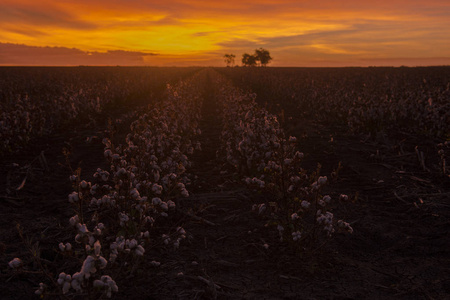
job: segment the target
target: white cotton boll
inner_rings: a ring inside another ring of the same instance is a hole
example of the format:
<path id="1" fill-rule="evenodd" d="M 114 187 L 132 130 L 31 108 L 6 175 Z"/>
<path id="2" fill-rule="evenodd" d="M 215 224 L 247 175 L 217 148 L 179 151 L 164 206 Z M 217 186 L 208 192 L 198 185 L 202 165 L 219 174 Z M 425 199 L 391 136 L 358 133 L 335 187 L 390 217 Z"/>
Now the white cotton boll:
<path id="1" fill-rule="evenodd" d="M 298 151 L 295 153 L 295 157 L 300 159 L 304 157 L 304 153 Z"/>
<path id="2" fill-rule="evenodd" d="M 107 261 L 104 257 L 100 256 L 98 259 L 100 263 L 100 269 L 104 269 L 107 265 Z"/>
<path id="3" fill-rule="evenodd" d="M 109 149 L 108 149 L 104 151 L 104 154 L 105 158 L 111 158 L 112 156 L 112 151 Z"/>
<path id="4" fill-rule="evenodd" d="M 46 287 L 47 286 L 43 283 L 39 283 L 39 289 L 35 291 L 35 294 L 39 296 L 43 295 L 44 291 Z"/>
<path id="5" fill-rule="evenodd" d="M 79 197 L 77 192 L 72 192 L 72 193 L 68 195 L 69 202 L 71 203 L 75 203 L 79 201 Z"/>
<path id="6" fill-rule="evenodd" d="M 119 215 L 120 225 L 123 226 L 129 221 L 129 219 L 128 215 L 127 215 L 124 213 L 119 213 Z"/>
<path id="7" fill-rule="evenodd" d="M 110 175 L 109 172 L 106 171 L 102 172 L 101 177 L 101 178 L 103 181 L 107 181 L 108 180 Z"/>
<path id="8" fill-rule="evenodd" d="M 152 217 L 148 216 L 147 215 L 144 219 L 145 224 L 146 223 L 150 223 L 152 226 L 154 222 L 155 221 Z"/>
<path id="9" fill-rule="evenodd" d="M 78 223 L 77 226 L 78 231 L 83 234 L 88 232 L 88 230 L 86 224 L 84 224 Z"/>
<path id="10" fill-rule="evenodd" d="M 135 250 L 135 253 L 139 256 L 143 256 L 145 252 L 145 249 L 140 245 L 138 245 Z"/>
<path id="11" fill-rule="evenodd" d="M 86 182 L 84 179 L 83 181 L 81 181 L 79 186 L 81 187 L 79 188 L 86 190 L 91 188 L 91 182 Z"/>
<path id="12" fill-rule="evenodd" d="M 176 232 L 183 235 L 186 234 L 186 231 L 181 227 L 177 227 L 176 231 L 178 231 Z"/>
<path id="13" fill-rule="evenodd" d="M 77 272 L 73 274 L 72 277 L 72 283 L 73 281 L 77 281 L 79 282 L 83 281 L 83 274 L 79 273 L 81 272 Z"/>
<path id="14" fill-rule="evenodd" d="M 297 138 L 293 136 L 290 136 L 289 138 L 289 142 L 296 142 L 297 140 Z"/>
<path id="15" fill-rule="evenodd" d="M 261 189 L 265 187 L 265 182 L 261 180 L 258 182 L 258 184 Z"/>
<path id="16" fill-rule="evenodd" d="M 159 205 L 162 201 L 160 198 L 156 197 L 152 199 L 152 204 L 155 205 Z"/>
<path id="17" fill-rule="evenodd" d="M 169 210 L 168 209 L 168 206 L 166 202 L 161 202 L 160 204 L 160 208 L 165 211 Z"/>
<path id="18" fill-rule="evenodd" d="M 95 273 L 96 271 L 96 269 L 94 265 L 95 261 L 95 259 L 94 257 L 89 255 L 84 261 L 80 272 L 84 278 L 88 279 L 90 277 L 90 273 Z"/>
<path id="19" fill-rule="evenodd" d="M 295 231 L 297 232 L 293 232 L 292 235 L 294 241 L 297 241 L 301 239 L 301 232 L 299 231 Z"/>
<path id="20" fill-rule="evenodd" d="M 67 251 L 71 251 L 72 250 L 72 246 L 71 243 L 66 243 L 65 246 L 65 250 Z"/>
<path id="21" fill-rule="evenodd" d="M 318 182 L 319 185 L 323 185 L 327 182 L 327 178 L 326 176 L 322 176 L 320 177 L 319 177 L 317 182 Z"/>
<path id="22" fill-rule="evenodd" d="M 156 261 L 152 261 L 150 264 L 154 267 L 159 267 L 161 263 Z"/>
<path id="23" fill-rule="evenodd" d="M 304 209 L 308 209 L 310 206 L 310 202 L 309 202 L 305 200 L 304 199 L 301 203 L 301 205 Z"/>
<path id="24" fill-rule="evenodd" d="M 297 213 L 293 213 L 291 216 L 291 220 L 294 221 L 298 219 L 299 219 L 299 217 Z"/>
<path id="25" fill-rule="evenodd" d="M 329 195 L 325 195 L 323 198 L 323 199 L 326 203 L 330 203 L 331 201 L 331 197 Z"/>
<path id="26" fill-rule="evenodd" d="M 75 241 L 78 243 L 81 243 L 82 235 L 81 234 L 77 234 L 75 237 Z"/>
<path id="27" fill-rule="evenodd" d="M 319 224 L 323 223 L 325 219 L 325 217 L 323 215 L 319 215 L 316 219 Z"/>
<path id="28" fill-rule="evenodd" d="M 152 189 L 153 192 L 158 195 L 161 194 L 163 189 L 162 186 L 157 184 L 153 184 Z"/>
<path id="29" fill-rule="evenodd" d="M 176 205 L 174 201 L 170 200 L 166 202 L 168 203 L 167 204 L 170 210 L 171 209 L 172 209 L 176 207 Z"/>
<path id="30" fill-rule="evenodd" d="M 292 159 L 285 159 L 284 162 L 285 165 L 290 165 L 292 163 Z"/>
<path id="31" fill-rule="evenodd" d="M 294 190 L 294 185 L 290 185 L 287 190 L 288 193 L 292 193 Z"/>
<path id="32" fill-rule="evenodd" d="M 270 246 L 266 243 L 262 245 L 264 246 L 263 247 L 267 250 L 269 247 Z"/>
<path id="33" fill-rule="evenodd" d="M 19 258 L 15 258 L 8 263 L 9 267 L 14 268 L 12 269 L 16 269 L 22 266 L 23 263 L 22 262 Z"/>
<path id="34" fill-rule="evenodd" d="M 163 217 L 168 217 L 168 214 L 166 212 L 162 212 L 159 214 Z"/>
<path id="35" fill-rule="evenodd" d="M 78 292 L 82 290 L 80 283 L 78 280 L 72 280 L 71 283 L 71 287 L 77 291 L 78 291 Z"/>
<path id="36" fill-rule="evenodd" d="M 343 229 L 350 233 L 351 234 L 353 233 L 353 229 L 349 223 L 345 222 L 342 220 L 338 220 L 337 224 L 339 228 Z"/>
<path id="37" fill-rule="evenodd" d="M 65 280 L 66 277 L 66 273 L 62 272 L 61 272 L 58 277 L 57 282 L 57 283 L 61 285 Z"/>
<path id="38" fill-rule="evenodd" d="M 59 246 L 60 251 L 64 251 L 65 250 L 65 246 L 62 242 L 61 243 L 60 242 L 58 246 Z"/>
<path id="39" fill-rule="evenodd" d="M 318 204 L 323 207 L 326 205 L 325 201 L 321 200 L 320 201 L 319 199 Z"/>
<path id="40" fill-rule="evenodd" d="M 72 226 L 76 226 L 79 222 L 79 216 L 77 215 L 74 216 L 69 219 L 69 220 L 70 225 Z"/>
<path id="41" fill-rule="evenodd" d="M 136 240 L 134 239 L 130 240 L 126 240 L 128 241 L 127 244 L 130 249 L 135 248 L 137 245 L 138 244 Z"/>
<path id="42" fill-rule="evenodd" d="M 339 200 L 344 201 L 348 201 L 348 196 L 344 194 L 341 194 L 339 198 Z"/>
<path id="43" fill-rule="evenodd" d="M 116 176 L 119 177 L 123 177 L 127 176 L 127 172 L 124 168 L 120 168 L 116 173 Z"/>
<path id="44" fill-rule="evenodd" d="M 130 193 L 131 197 L 136 200 L 138 200 L 140 198 L 140 194 L 138 190 L 135 188 L 131 190 Z"/>
<path id="45" fill-rule="evenodd" d="M 284 231 L 284 227 L 280 225 L 277 225 L 277 229 L 280 233 Z"/>
<path id="46" fill-rule="evenodd" d="M 189 197 L 189 193 L 186 189 L 182 189 L 184 190 L 181 190 L 181 195 L 186 198 Z"/>

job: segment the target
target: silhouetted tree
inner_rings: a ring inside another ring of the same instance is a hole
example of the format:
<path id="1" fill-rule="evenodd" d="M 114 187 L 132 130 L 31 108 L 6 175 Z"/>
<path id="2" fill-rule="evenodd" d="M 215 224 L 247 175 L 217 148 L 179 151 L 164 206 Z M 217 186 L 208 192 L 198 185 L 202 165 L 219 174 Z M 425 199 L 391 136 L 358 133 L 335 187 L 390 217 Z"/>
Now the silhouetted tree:
<path id="1" fill-rule="evenodd" d="M 244 53 L 242 57 L 242 62 L 244 66 L 256 66 L 257 62 L 257 57 L 253 55 L 247 54 L 249 53 Z"/>
<path id="2" fill-rule="evenodd" d="M 225 59 L 224 60 L 227 65 L 227 67 L 233 66 L 235 62 L 235 55 L 233 54 L 225 54 L 224 57 Z"/>
<path id="3" fill-rule="evenodd" d="M 255 50 L 255 54 L 254 55 L 257 61 L 259 62 L 260 66 L 265 66 L 273 59 L 270 55 L 270 53 L 268 50 L 261 48 Z"/>

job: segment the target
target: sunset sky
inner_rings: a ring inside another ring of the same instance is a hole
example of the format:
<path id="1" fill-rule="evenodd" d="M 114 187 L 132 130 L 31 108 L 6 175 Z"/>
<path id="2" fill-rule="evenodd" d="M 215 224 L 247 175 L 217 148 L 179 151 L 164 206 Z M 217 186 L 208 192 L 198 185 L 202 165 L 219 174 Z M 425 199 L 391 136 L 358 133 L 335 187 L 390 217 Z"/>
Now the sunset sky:
<path id="1" fill-rule="evenodd" d="M 359 0 L 334 1 L 330 0 L 256 0 L 248 1 L 236 0 L 220 1 L 194 0 L 39 0 L 0 0 L 0 65 L 140 65 L 163 66 L 224 66 L 223 55 L 230 52 L 236 55 L 238 65 L 244 52 L 252 53 L 257 48 L 262 47 L 269 50 L 274 59 L 270 66 L 383 66 L 450 65 L 450 0 L 382 0 L 371 3 Z"/>

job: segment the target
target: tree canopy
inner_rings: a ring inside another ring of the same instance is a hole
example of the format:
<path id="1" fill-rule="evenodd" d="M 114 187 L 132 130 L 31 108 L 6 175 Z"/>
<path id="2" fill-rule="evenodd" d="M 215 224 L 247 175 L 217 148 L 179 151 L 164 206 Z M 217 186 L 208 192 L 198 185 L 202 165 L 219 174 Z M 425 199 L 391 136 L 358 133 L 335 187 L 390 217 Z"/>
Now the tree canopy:
<path id="1" fill-rule="evenodd" d="M 244 53 L 242 57 L 242 64 L 245 66 L 256 66 L 257 62 L 257 57 L 253 55 L 247 54 L 249 53 Z"/>
<path id="2" fill-rule="evenodd" d="M 272 59 L 271 55 L 270 57 L 270 53 L 268 50 L 261 48 L 257 49 L 255 51 L 254 57 L 255 56 L 257 61 L 259 61 L 260 66 L 266 66 Z"/>
<path id="3" fill-rule="evenodd" d="M 225 54 L 224 56 L 224 60 L 227 65 L 227 67 L 233 66 L 235 62 L 235 55 L 233 54 Z"/>
<path id="4" fill-rule="evenodd" d="M 247 54 L 249 53 L 244 53 L 242 57 L 242 64 L 245 66 L 255 66 L 257 65 L 265 67 L 267 64 L 271 62 L 273 58 L 270 56 L 270 52 L 267 50 L 263 48 L 258 48 L 260 49 L 256 49 L 253 55 Z"/>

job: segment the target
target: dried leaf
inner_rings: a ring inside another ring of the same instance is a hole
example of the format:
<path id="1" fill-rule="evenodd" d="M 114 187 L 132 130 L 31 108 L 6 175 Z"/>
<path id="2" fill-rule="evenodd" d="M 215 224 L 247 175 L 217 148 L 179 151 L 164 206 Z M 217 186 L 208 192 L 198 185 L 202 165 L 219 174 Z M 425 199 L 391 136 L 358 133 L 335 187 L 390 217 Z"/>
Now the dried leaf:
<path id="1" fill-rule="evenodd" d="M 16 192 L 17 191 L 21 190 L 24 186 L 26 182 L 27 178 L 27 177 L 26 175 L 19 187 L 16 188 Z"/>

